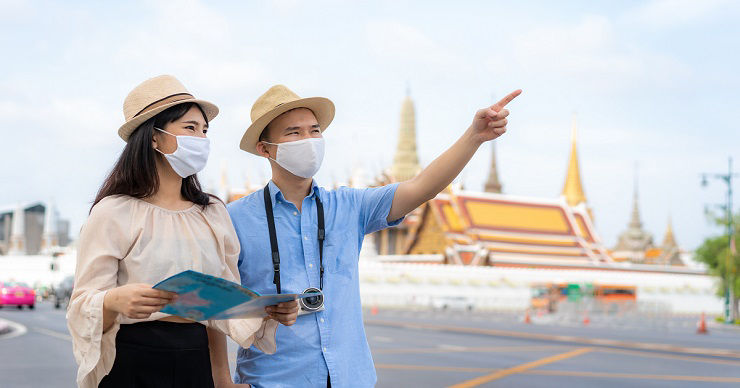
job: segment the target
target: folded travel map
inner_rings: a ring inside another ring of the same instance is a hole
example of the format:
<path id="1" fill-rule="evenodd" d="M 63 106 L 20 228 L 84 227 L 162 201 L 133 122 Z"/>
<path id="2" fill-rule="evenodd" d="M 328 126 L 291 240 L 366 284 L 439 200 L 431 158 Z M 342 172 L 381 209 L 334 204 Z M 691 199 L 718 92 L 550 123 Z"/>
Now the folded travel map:
<path id="1" fill-rule="evenodd" d="M 187 270 L 172 276 L 156 284 L 152 288 L 178 293 L 177 299 L 163 308 L 161 312 L 182 317 L 196 321 L 212 319 L 220 319 L 258 317 L 266 316 L 265 307 L 279 303 L 312 296 L 312 293 L 298 294 L 278 294 L 262 295 L 238 284 L 224 279 L 191 270 Z"/>

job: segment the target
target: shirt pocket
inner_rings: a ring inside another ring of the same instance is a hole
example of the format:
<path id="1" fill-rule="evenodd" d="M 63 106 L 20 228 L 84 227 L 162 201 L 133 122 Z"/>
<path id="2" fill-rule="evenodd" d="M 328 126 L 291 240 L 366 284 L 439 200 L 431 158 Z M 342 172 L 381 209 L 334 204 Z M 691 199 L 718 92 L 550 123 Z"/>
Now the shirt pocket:
<path id="1" fill-rule="evenodd" d="M 324 245 L 324 263 L 326 271 L 331 274 L 335 274 L 350 279 L 356 271 L 357 265 L 356 245 L 357 245 L 356 237 L 350 231 L 344 230 L 342 231 L 333 231 L 327 235 Z"/>

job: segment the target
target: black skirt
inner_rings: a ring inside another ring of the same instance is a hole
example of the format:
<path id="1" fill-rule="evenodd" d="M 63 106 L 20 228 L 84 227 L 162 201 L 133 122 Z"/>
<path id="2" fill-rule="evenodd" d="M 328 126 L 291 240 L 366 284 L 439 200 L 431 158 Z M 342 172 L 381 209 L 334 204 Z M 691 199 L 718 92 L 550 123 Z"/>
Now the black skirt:
<path id="1" fill-rule="evenodd" d="M 212 376 L 207 333 L 204 325 L 197 323 L 179 323 L 159 321 L 151 321 L 132 324 L 122 324 L 116 336 L 116 354 L 114 364 L 109 374 L 105 376 L 98 386 L 102 388 L 164 388 L 177 387 L 210 388 L 214 387 Z"/>

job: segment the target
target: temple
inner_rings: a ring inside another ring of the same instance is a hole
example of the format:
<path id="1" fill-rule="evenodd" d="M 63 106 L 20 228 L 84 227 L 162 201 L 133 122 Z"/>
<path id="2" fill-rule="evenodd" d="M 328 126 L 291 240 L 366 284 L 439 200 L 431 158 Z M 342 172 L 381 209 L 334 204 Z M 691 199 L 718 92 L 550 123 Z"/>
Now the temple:
<path id="1" fill-rule="evenodd" d="M 614 251 L 608 250 L 594 225 L 592 209 L 588 205 L 581 174 L 578 153 L 577 123 L 574 115 L 571 131 L 570 149 L 561 196 L 552 198 L 530 197 L 502 193 L 495 151 L 495 140 L 491 146 L 491 161 L 483 192 L 465 190 L 454 184 L 413 212 L 398 226 L 378 232 L 373 240 L 374 248 L 380 255 L 409 255 L 390 257 L 390 261 L 419 261 L 461 265 L 554 268 L 590 268 L 612 266 L 618 261 L 658 265 L 681 265 L 680 253 L 670 225 L 663 245 L 659 248 L 652 245 L 652 237 L 642 229 L 637 202 L 637 186 L 635 190 L 632 220 Z M 410 165 L 407 160 L 418 161 L 415 139 L 410 137 L 414 129 L 412 101 L 407 97 L 403 106 L 398 150 L 389 174 L 379 185 L 409 179 L 411 171 L 420 169 L 418 164 Z"/>

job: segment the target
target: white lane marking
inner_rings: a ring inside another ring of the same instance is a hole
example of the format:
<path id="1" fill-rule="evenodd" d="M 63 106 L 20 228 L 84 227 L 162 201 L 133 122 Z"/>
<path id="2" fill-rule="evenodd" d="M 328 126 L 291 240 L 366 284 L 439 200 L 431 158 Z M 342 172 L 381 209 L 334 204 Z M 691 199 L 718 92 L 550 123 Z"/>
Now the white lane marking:
<path id="1" fill-rule="evenodd" d="M 376 336 L 372 337 L 374 341 L 381 342 L 390 343 L 388 342 L 393 342 L 393 339 L 389 337 L 379 336 Z"/>
<path id="2" fill-rule="evenodd" d="M 441 344 L 440 343 L 437 347 L 441 349 L 456 351 L 464 351 L 468 349 L 467 347 L 455 345 Z"/>
<path id="3" fill-rule="evenodd" d="M 68 334 L 55 331 L 39 327 L 34 327 L 33 330 L 39 333 L 71 342 L 72 341 L 72 337 Z"/>
<path id="4" fill-rule="evenodd" d="M 26 334 L 27 328 L 23 325 L 19 323 L 7 320 L 0 318 L 0 326 L 6 325 L 11 328 L 11 331 L 5 334 L 0 335 L 0 339 L 8 339 L 20 336 Z"/>

